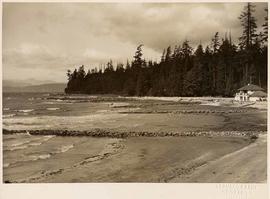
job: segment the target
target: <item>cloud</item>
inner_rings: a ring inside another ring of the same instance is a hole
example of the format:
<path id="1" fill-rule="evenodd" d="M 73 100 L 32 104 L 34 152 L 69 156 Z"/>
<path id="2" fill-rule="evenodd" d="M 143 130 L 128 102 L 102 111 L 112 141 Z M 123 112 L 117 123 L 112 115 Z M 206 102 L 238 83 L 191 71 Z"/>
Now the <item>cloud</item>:
<path id="1" fill-rule="evenodd" d="M 222 37 L 227 32 L 232 31 L 233 38 L 236 42 L 242 31 L 238 17 L 243 9 L 244 3 L 130 3 L 126 4 L 120 3 L 3 3 L 3 79 L 16 78 L 23 78 L 52 79 L 66 81 L 65 74 L 66 69 L 83 64 L 92 68 L 104 64 L 111 59 L 115 62 L 124 62 L 128 59 L 132 59 L 136 48 L 140 44 L 144 44 L 143 50 L 145 58 L 159 61 L 163 49 L 169 46 L 179 45 L 186 39 L 190 40 L 194 48 L 200 42 L 205 46 L 209 44 L 212 36 L 218 31 Z M 264 9 L 268 5 L 265 3 L 256 3 L 256 11 L 255 15 L 259 27 L 263 22 L 265 14 Z"/>

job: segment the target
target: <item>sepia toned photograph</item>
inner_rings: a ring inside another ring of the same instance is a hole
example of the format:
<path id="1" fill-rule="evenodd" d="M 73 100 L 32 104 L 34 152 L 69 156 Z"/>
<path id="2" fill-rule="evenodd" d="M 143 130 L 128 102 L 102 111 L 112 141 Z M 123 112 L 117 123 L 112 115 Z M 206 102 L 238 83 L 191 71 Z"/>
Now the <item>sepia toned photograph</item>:
<path id="1" fill-rule="evenodd" d="M 2 168 L 2 180 L 4 184 L 11 183 L 263 183 L 267 183 L 267 95 L 268 27 L 268 2 L 164 3 L 104 3 L 88 2 L 80 3 L 62 2 L 54 3 L 50 2 L 28 3 L 3 2 L 2 7 Z"/>

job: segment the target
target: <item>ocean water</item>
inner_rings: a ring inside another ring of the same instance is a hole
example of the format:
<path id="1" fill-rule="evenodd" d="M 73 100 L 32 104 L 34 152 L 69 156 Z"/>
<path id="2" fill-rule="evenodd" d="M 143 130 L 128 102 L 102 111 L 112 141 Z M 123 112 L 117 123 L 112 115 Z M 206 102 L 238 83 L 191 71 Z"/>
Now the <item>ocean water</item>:
<path id="1" fill-rule="evenodd" d="M 101 127 L 103 123 L 114 117 L 124 117 L 111 111 L 110 104 L 106 103 L 81 102 L 73 100 L 62 100 L 53 94 L 56 99 L 47 99 L 52 96 L 52 94 L 44 93 L 3 93 L 3 108 L 2 112 L 3 124 L 3 128 L 11 130 L 22 130 L 45 129 L 73 129 L 80 130 L 92 128 Z M 25 133 L 17 133 L 19 134 L 3 135 L 3 167 L 6 173 L 10 172 L 14 173 L 13 169 L 15 169 L 15 173 L 23 167 L 28 167 L 29 164 L 38 164 L 42 161 L 46 161 L 51 160 L 52 157 L 56 157 L 73 149 L 78 140 L 81 142 L 85 138 L 65 137 L 45 136 L 35 136 Z M 87 138 L 88 141 L 94 138 Z"/>
<path id="2" fill-rule="evenodd" d="M 44 129 L 74 129 L 79 130 L 97 127 L 97 123 L 106 123 L 107 120 L 111 121 L 116 118 L 119 118 L 125 116 L 116 113 L 111 106 L 111 103 L 101 102 L 97 103 L 84 101 L 72 100 L 65 100 L 57 99 L 57 95 L 53 97 L 56 99 L 47 99 L 52 95 L 45 93 L 3 93 L 3 128 L 11 130 L 21 130 Z"/>
<path id="3" fill-rule="evenodd" d="M 55 153 L 59 151 L 59 153 L 62 152 L 61 148 L 57 149 L 47 149 L 51 151 L 45 151 L 41 149 L 38 149 L 38 145 L 39 146 L 46 143 L 47 142 L 51 139 L 55 137 L 56 136 L 32 136 L 28 134 L 24 133 L 20 134 L 4 135 L 3 138 L 3 146 L 4 162 L 3 167 L 6 168 L 13 166 L 12 167 L 25 162 L 32 161 L 36 161 L 38 160 L 50 158 L 50 157 L 53 152 Z M 32 154 L 26 153 L 29 148 L 32 152 Z"/>

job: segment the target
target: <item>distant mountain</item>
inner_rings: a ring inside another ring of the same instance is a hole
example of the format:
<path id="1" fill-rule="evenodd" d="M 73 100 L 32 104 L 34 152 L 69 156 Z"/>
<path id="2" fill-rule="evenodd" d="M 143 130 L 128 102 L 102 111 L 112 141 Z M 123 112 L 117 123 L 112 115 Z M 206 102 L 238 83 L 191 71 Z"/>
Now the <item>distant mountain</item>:
<path id="1" fill-rule="evenodd" d="M 22 85 L 24 86 L 19 86 L 5 85 L 4 81 L 3 83 L 3 92 L 40 92 L 53 93 L 51 92 L 63 93 L 66 86 L 66 84 L 64 83 L 53 83 L 37 85 L 32 85 L 28 86 Z"/>
<path id="2" fill-rule="evenodd" d="M 21 87 L 30 86 L 39 85 L 48 84 L 57 83 L 59 82 L 40 80 L 33 79 L 31 78 L 32 79 L 18 80 L 3 80 L 2 83 L 3 87 Z"/>
<path id="3" fill-rule="evenodd" d="M 12 80 L 3 80 L 2 82 L 2 86 L 5 87 L 18 87 L 31 86 L 32 84 L 27 83 L 29 82 L 19 82 Z"/>

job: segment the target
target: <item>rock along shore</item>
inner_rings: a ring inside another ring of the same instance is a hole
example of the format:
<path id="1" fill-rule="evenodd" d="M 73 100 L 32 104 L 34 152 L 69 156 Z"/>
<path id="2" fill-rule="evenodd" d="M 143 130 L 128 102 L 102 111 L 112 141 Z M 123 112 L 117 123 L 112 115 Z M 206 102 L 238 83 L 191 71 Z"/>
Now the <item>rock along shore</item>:
<path id="1" fill-rule="evenodd" d="M 3 134 L 9 134 L 26 133 L 32 135 L 45 135 L 68 136 L 81 136 L 102 137 L 121 138 L 134 137 L 138 137 L 142 136 L 149 137 L 163 137 L 167 136 L 182 137 L 191 137 L 200 136 L 217 137 L 221 136 L 228 137 L 248 137 L 255 138 L 260 134 L 264 134 L 267 132 L 263 131 L 199 131 L 177 132 L 162 132 L 164 131 L 157 132 L 135 131 L 118 131 L 99 129 L 92 129 L 88 131 L 66 130 L 51 130 L 47 129 L 41 130 L 13 130 L 3 129 Z"/>

